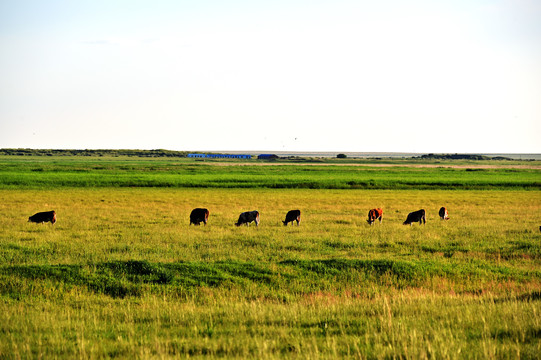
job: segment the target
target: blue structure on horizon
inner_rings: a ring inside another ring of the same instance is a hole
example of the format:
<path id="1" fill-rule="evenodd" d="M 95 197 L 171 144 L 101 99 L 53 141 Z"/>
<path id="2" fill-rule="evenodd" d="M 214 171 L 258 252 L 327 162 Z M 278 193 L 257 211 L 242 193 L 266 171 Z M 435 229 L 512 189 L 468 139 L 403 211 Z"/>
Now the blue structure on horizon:
<path id="1" fill-rule="evenodd" d="M 274 154 L 260 154 L 258 157 L 258 159 L 268 159 L 266 160 L 273 159 L 277 159 L 280 157 Z"/>
<path id="2" fill-rule="evenodd" d="M 247 159 L 251 159 L 252 157 L 251 155 L 245 154 L 207 154 L 191 153 L 187 155 L 187 157 L 192 158 L 232 158 Z"/>

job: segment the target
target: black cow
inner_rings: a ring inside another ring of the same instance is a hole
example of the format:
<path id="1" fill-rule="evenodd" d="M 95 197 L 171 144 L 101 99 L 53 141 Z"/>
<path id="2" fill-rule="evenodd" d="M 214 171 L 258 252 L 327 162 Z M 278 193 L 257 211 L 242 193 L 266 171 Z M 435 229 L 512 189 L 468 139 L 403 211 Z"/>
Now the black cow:
<path id="1" fill-rule="evenodd" d="M 426 218 L 425 211 L 426 210 L 422 209 L 417 211 L 409 213 L 406 220 L 403 224 L 403 225 L 407 225 L 408 224 L 411 226 L 413 222 L 419 222 L 419 224 L 425 224 L 426 222 Z"/>
<path id="2" fill-rule="evenodd" d="M 193 209 L 190 215 L 190 226 L 193 222 L 194 225 L 198 225 L 202 222 L 206 225 L 208 220 L 209 214 L 209 210 L 205 208 L 196 208 L 194 209 Z"/>
<path id="3" fill-rule="evenodd" d="M 260 221 L 259 212 L 255 210 L 253 211 L 245 212 L 241 213 L 236 224 L 234 225 L 239 226 L 243 224 L 246 224 L 246 226 L 249 226 L 249 223 L 254 222 L 254 220 L 257 227 Z"/>
<path id="4" fill-rule="evenodd" d="M 46 212 L 39 212 L 29 217 L 28 220 L 30 222 L 39 223 L 50 222 L 54 225 L 56 221 L 56 212 L 54 211 L 48 211 Z"/>
<path id="5" fill-rule="evenodd" d="M 299 227 L 301 212 L 300 210 L 291 210 L 287 212 L 286 216 L 285 221 L 283 221 L 284 226 L 287 226 L 290 221 L 293 225 L 293 221 L 296 221 Z"/>

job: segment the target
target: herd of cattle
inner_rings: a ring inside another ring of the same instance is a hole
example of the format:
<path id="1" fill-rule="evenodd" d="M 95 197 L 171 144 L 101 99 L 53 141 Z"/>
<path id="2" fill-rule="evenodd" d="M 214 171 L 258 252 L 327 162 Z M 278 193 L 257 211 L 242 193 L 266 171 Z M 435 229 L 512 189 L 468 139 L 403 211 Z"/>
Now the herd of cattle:
<path id="1" fill-rule="evenodd" d="M 247 226 L 254 221 L 257 227 L 260 221 L 259 213 L 257 210 L 242 212 L 234 225 L 239 226 L 243 224 Z M 202 221 L 206 226 L 210 214 L 208 209 L 204 208 L 195 208 L 190 215 L 190 224 L 199 225 Z M 426 224 L 426 213 L 424 209 L 420 209 L 420 210 L 409 213 L 403 224 L 412 226 L 412 223 L 418 222 L 421 224 Z M 283 222 L 284 226 L 286 226 L 290 223 L 296 222 L 299 226 L 301 219 L 301 211 L 297 209 L 288 211 Z M 371 225 L 378 219 L 381 224 L 383 216 L 383 210 L 379 208 L 369 210 L 367 222 Z M 447 209 L 445 207 L 441 207 L 439 211 L 439 216 L 441 220 L 448 220 L 449 218 Z"/>
<path id="2" fill-rule="evenodd" d="M 195 208 L 190 214 L 190 225 L 199 225 L 202 223 L 207 224 L 210 212 L 205 208 Z M 236 226 L 245 225 L 247 226 L 254 221 L 257 227 L 260 221 L 259 211 L 256 210 L 252 211 L 242 212 L 239 216 L 238 220 L 235 224 Z M 50 222 L 54 225 L 56 221 L 56 211 L 48 211 L 46 212 L 39 212 L 29 217 L 28 221 L 30 222 L 39 223 Z M 403 224 L 406 225 L 410 225 L 415 222 L 419 222 L 419 224 L 426 224 L 426 213 L 424 209 L 423 209 L 409 213 Z M 296 222 L 299 226 L 301 219 L 301 210 L 291 210 L 286 213 L 285 221 L 283 221 L 284 226 L 286 226 L 290 223 Z M 379 208 L 369 210 L 367 222 L 371 225 L 378 219 L 381 224 L 383 216 L 383 210 Z M 447 209 L 444 207 L 440 207 L 439 214 L 441 220 L 448 220 L 449 218 Z"/>

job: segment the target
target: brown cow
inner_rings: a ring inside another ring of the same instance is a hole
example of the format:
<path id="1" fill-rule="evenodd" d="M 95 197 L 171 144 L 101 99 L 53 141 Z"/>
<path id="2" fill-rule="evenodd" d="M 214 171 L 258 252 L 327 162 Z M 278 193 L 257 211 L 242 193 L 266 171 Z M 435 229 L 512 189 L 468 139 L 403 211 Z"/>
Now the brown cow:
<path id="1" fill-rule="evenodd" d="M 286 215 L 285 221 L 283 221 L 284 226 L 287 226 L 290 221 L 293 225 L 293 221 L 296 221 L 298 226 L 299 226 L 300 221 L 301 211 L 299 210 L 290 210 Z"/>
<path id="2" fill-rule="evenodd" d="M 205 208 L 195 208 L 197 209 L 193 209 L 190 215 L 190 226 L 193 222 L 194 225 L 198 225 L 202 222 L 206 225 L 208 220 L 209 214 L 209 210 Z"/>
<path id="3" fill-rule="evenodd" d="M 426 222 L 426 214 L 424 209 L 422 209 L 417 211 L 409 213 L 406 220 L 403 224 L 403 225 L 407 225 L 408 224 L 411 226 L 413 222 L 419 222 L 419 224 L 425 224 Z"/>
<path id="4" fill-rule="evenodd" d="M 38 223 L 51 222 L 52 225 L 54 225 L 56 221 L 56 212 L 54 211 L 49 211 L 45 212 L 39 212 L 29 217 L 28 220 L 30 222 Z"/>
<path id="5" fill-rule="evenodd" d="M 439 215 L 441 220 L 449 220 L 448 212 L 446 208 L 445 207 L 441 207 L 439 211 Z"/>
<path id="6" fill-rule="evenodd" d="M 379 220 L 380 224 L 382 221 L 383 210 L 381 208 L 377 208 L 375 209 L 371 209 L 368 214 L 368 218 L 367 222 L 371 225 L 377 220 Z"/>

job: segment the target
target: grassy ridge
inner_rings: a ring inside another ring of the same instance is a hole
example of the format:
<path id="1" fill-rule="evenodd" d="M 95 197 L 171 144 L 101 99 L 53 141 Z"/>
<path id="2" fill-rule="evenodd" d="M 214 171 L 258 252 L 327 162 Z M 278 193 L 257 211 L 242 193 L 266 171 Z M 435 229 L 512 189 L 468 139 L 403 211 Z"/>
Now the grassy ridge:
<path id="1" fill-rule="evenodd" d="M 187 187 L 220 188 L 278 188 L 341 189 L 486 189 L 494 188 L 541 189 L 541 170 L 532 169 L 426 168 L 398 167 L 369 167 L 326 165 L 299 166 L 283 165 L 264 166 L 252 165 L 241 165 L 237 162 L 231 162 L 222 166 L 203 164 L 188 160 L 179 161 L 155 160 L 83 160 L 78 159 L 65 161 L 61 159 L 46 161 L 33 161 L 5 158 L 0 163 L 0 188 L 37 188 L 64 187 L 167 187 L 180 188 Z"/>
<path id="2" fill-rule="evenodd" d="M 9 276 L 19 281 L 50 282 L 56 287 L 71 288 L 77 286 L 86 287 L 88 291 L 116 298 L 131 296 L 139 297 L 145 293 L 156 294 L 173 294 L 177 296 L 188 297 L 200 288 L 236 288 L 242 291 L 250 291 L 252 296 L 259 296 L 282 301 L 317 292 L 327 292 L 338 294 L 346 290 L 359 295 L 370 296 L 361 290 L 365 285 L 374 288 L 387 286 L 398 289 L 426 286 L 427 281 L 437 279 L 451 283 L 474 279 L 478 283 L 517 281 L 522 282 L 541 282 L 541 270 L 518 269 L 507 265 L 498 265 L 486 264 L 482 266 L 478 263 L 458 265 L 439 261 L 399 260 L 378 259 L 374 260 L 344 259 L 326 259 L 324 260 L 286 260 L 273 265 L 258 263 L 231 261 L 204 262 L 152 263 L 145 261 L 115 261 L 95 264 L 91 266 L 73 265 L 17 265 L 0 267 L 0 274 L 5 277 Z M 0 295 L 17 300 L 23 299 L 29 295 L 13 284 L 2 288 Z M 533 299 L 541 299 L 541 292 L 534 291 L 521 296 L 529 296 Z"/>

